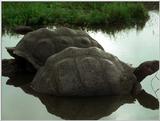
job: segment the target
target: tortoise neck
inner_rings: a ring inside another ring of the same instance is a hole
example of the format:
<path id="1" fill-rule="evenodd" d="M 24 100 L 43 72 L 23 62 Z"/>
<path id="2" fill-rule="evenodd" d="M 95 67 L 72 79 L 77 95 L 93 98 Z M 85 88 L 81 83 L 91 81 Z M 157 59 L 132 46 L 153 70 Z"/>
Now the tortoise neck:
<path id="1" fill-rule="evenodd" d="M 136 68 L 134 71 L 134 73 L 136 77 L 138 82 L 141 82 L 147 75 L 146 76 L 140 68 Z"/>

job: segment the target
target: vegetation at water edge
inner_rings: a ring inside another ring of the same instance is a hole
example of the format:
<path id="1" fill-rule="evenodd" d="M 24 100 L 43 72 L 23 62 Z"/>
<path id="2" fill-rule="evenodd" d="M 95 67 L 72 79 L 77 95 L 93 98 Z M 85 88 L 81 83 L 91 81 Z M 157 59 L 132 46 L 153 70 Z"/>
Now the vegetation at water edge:
<path id="1" fill-rule="evenodd" d="M 46 26 L 61 25 L 71 27 L 73 26 L 78 27 L 95 28 L 100 29 L 98 28 L 110 29 L 114 28 L 119 29 L 129 27 L 139 26 L 143 26 L 146 21 L 147 21 L 148 17 L 148 13 L 143 4 L 138 2 L 134 3 L 126 2 L 2 2 L 2 25 L 3 29 L 9 29 L 19 25 L 25 25 L 34 27 L 39 26 Z"/>

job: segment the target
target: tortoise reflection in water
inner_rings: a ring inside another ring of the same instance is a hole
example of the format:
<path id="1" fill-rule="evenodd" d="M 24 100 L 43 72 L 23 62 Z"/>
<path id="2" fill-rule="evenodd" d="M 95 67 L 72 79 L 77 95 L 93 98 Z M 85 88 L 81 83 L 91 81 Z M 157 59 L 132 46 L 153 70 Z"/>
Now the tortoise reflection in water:
<path id="1" fill-rule="evenodd" d="M 135 97 L 130 96 L 132 95 L 122 96 L 111 96 L 91 97 L 85 97 L 87 98 L 79 97 L 60 97 L 48 95 L 36 92 L 30 87 L 30 83 L 34 77 L 34 75 L 30 73 L 15 73 L 17 74 L 12 74 L 10 78 L 7 82 L 8 85 L 13 85 L 17 87 L 19 87 L 26 93 L 32 95 L 39 98 L 42 103 L 46 106 L 48 112 L 64 119 L 73 120 L 84 120 L 82 119 L 89 120 L 94 120 L 99 119 L 103 117 L 111 115 L 114 112 L 119 109 L 119 107 L 125 104 L 129 104 L 133 103 L 137 99 L 140 104 L 145 107 L 150 109 L 154 109 L 154 110 L 159 108 L 159 102 L 156 98 L 149 94 L 148 94 L 143 90 Z"/>

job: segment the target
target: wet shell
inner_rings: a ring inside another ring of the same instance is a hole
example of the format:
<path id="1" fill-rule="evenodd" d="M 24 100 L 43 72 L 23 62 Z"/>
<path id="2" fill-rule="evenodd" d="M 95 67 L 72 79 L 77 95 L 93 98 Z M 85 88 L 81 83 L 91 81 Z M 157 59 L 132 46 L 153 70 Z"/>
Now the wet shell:
<path id="1" fill-rule="evenodd" d="M 95 47 L 85 48 L 69 47 L 58 53 L 48 58 L 44 66 L 40 68 L 31 84 L 31 87 L 36 91 L 43 93 L 51 94 L 61 96 L 84 96 L 107 95 L 117 95 L 126 94 L 130 93 L 134 85 L 137 83 L 135 75 L 133 73 L 133 69 L 126 64 L 122 62 L 116 57 L 109 53 L 107 53 L 100 49 Z"/>
<path id="2" fill-rule="evenodd" d="M 78 30 L 73 30 L 68 28 L 62 27 L 61 28 L 54 30 L 56 31 L 51 31 L 47 29 L 43 28 L 36 30 L 32 32 L 27 33 L 17 45 L 14 50 L 13 53 L 14 54 L 24 58 L 27 60 L 37 69 L 41 66 L 44 65 L 45 62 L 48 57 L 68 47 L 73 46 L 82 48 L 86 48 L 94 46 L 99 48 L 103 49 L 97 42 L 86 33 L 82 31 Z"/>

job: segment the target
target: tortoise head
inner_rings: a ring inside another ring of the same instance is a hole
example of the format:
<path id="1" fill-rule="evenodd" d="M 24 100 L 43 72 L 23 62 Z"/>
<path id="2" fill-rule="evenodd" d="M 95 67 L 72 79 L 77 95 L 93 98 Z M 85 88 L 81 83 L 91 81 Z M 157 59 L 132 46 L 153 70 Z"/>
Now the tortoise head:
<path id="1" fill-rule="evenodd" d="M 141 82 L 145 77 L 154 73 L 159 70 L 159 61 L 157 60 L 153 60 L 155 61 L 148 61 L 144 62 L 141 64 L 135 69 L 134 74 L 136 75 L 137 79 L 137 81 Z"/>
<path id="2" fill-rule="evenodd" d="M 29 26 L 17 26 L 17 27 L 13 29 L 13 33 L 14 32 L 18 34 L 24 35 L 28 33 L 28 32 L 32 32 L 33 30 L 34 29 Z"/>

